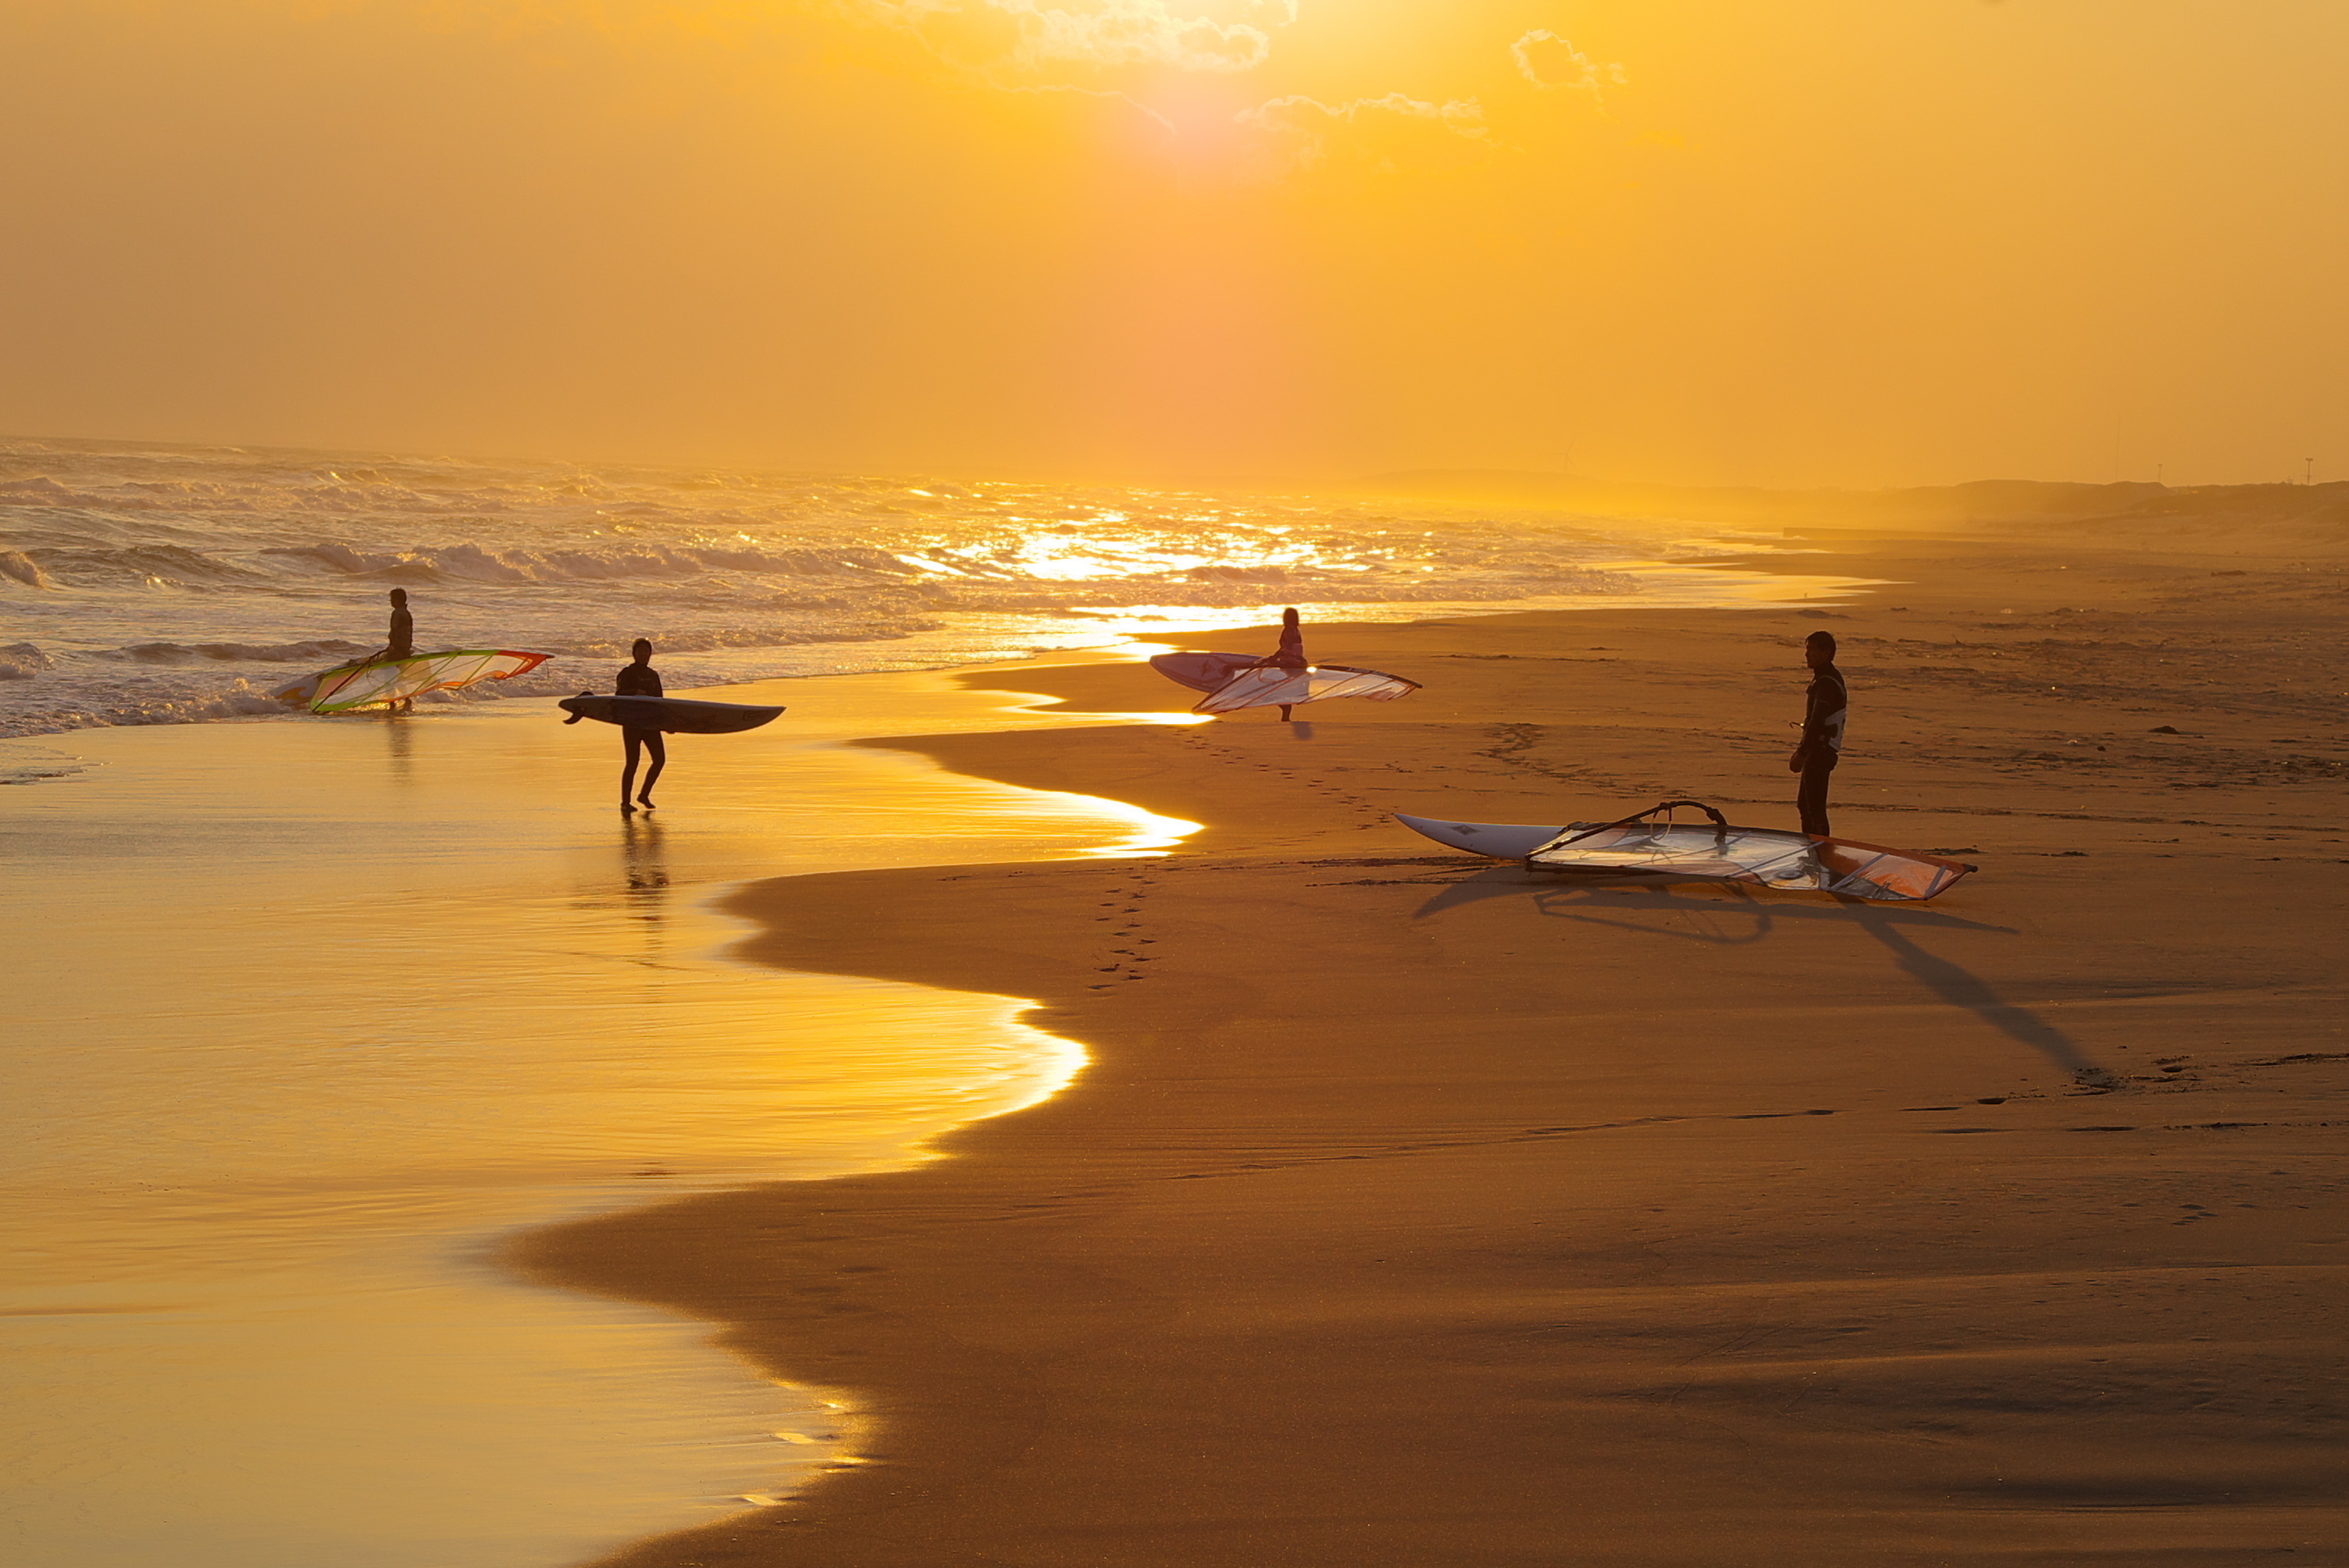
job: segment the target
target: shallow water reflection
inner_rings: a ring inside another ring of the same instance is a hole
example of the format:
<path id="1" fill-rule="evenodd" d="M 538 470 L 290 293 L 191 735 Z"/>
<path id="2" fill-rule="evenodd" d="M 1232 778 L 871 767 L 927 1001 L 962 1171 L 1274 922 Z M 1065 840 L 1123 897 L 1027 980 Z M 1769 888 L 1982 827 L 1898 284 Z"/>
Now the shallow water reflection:
<path id="1" fill-rule="evenodd" d="M 934 1132 L 1049 1094 L 1078 1064 L 1075 1048 L 1019 1025 L 1020 1002 L 751 968 L 722 956 L 740 928 L 707 908 L 718 888 L 750 877 L 879 865 L 1052 858 L 1160 843 L 1186 828 L 1112 803 L 957 779 L 913 757 L 833 744 L 850 735 L 1102 722 L 1030 714 L 931 674 L 786 682 L 711 695 L 792 704 L 781 722 L 743 736 L 675 738 L 658 814 L 624 821 L 610 807 L 619 737 L 521 702 L 420 717 L 206 726 L 48 738 L 84 767 L 0 796 L 16 922 L 1 1171 L 18 1199 L 0 1349 L 16 1392 L 6 1467 L 13 1561 L 204 1568 L 502 1568 L 571 1561 L 605 1544 L 703 1520 L 826 1459 L 828 1414 L 807 1392 L 766 1385 L 703 1344 L 704 1326 L 521 1285 L 483 1261 L 512 1226 L 743 1177 L 811 1177 L 905 1161 Z"/>

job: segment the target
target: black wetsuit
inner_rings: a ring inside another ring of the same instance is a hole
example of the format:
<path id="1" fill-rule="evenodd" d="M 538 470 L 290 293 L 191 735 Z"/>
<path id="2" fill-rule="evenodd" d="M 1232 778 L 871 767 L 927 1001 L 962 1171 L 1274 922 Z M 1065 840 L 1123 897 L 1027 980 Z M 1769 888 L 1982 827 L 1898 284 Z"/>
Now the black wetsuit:
<path id="1" fill-rule="evenodd" d="M 1839 758 L 1848 707 L 1847 685 L 1840 672 L 1831 665 L 1816 672 L 1807 690 L 1806 716 L 1797 754 L 1802 765 L 1797 803 L 1803 832 L 1823 837 L 1830 834 L 1826 802 L 1830 776 Z"/>
<path id="2" fill-rule="evenodd" d="M 412 614 L 404 604 L 391 610 L 387 646 L 384 656 L 390 659 L 402 659 L 410 656 L 414 651 Z"/>
<path id="3" fill-rule="evenodd" d="M 648 796 L 666 765 L 665 741 L 661 731 L 656 727 L 622 725 L 626 758 L 621 787 L 622 805 L 627 807 L 634 778 L 638 766 L 640 750 L 650 758 L 640 798 Z M 660 676 L 649 665 L 632 663 L 620 671 L 615 681 L 616 696 L 661 697 L 664 694 Z"/>

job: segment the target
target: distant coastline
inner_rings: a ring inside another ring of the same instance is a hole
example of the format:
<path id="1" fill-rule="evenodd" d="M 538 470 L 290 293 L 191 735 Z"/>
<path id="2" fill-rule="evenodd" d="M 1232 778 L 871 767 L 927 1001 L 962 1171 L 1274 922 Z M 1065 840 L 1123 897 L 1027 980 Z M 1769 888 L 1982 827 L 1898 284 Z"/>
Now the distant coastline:
<path id="1" fill-rule="evenodd" d="M 1603 515 L 1668 516 L 1700 521 L 1798 528 L 1808 525 L 1946 531 L 1953 526 L 2005 530 L 2054 526 L 2106 533 L 2112 541 L 2157 547 L 2183 525 L 2199 524 L 2228 531 L 2280 526 L 2337 531 L 2339 541 L 2349 543 L 2349 481 L 2173 487 L 2148 481 L 2103 483 L 1989 480 L 1943 486 L 1862 490 L 1685 486 L 1588 479 L 1565 473 L 1494 469 L 1418 469 L 1369 475 L 1335 488 L 1362 493 L 1565 507 Z"/>

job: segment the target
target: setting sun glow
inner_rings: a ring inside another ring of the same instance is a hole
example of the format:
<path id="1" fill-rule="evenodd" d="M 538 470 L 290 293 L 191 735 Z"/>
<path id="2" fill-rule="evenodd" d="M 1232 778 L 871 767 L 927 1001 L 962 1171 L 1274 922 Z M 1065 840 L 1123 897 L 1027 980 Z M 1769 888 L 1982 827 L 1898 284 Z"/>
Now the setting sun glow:
<path id="1" fill-rule="evenodd" d="M 2343 256 L 2345 9 L 2326 0 L 2216 10 L 2198 0 L 218 0 L 198 6 L 17 0 L 0 7 L 0 46 L 16 67 L 0 129 L 26 156 L 4 173 L 14 238 L 0 260 L 11 366 L 0 427 L 23 431 L 885 469 L 1287 477 L 1479 465 L 1689 482 L 1860 485 L 2016 477 L 2279 479 L 2339 404 L 2344 344 L 2328 303 Z"/>

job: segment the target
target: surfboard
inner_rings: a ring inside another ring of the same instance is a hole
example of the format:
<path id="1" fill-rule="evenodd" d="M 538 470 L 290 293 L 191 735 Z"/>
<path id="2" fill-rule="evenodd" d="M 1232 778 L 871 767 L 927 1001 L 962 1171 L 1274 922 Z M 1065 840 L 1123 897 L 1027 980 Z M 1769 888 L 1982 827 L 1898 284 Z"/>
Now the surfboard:
<path id="1" fill-rule="evenodd" d="M 559 700 L 558 706 L 574 716 L 566 723 L 586 718 L 629 727 L 655 729 L 669 733 L 718 734 L 745 731 L 769 723 L 786 709 L 781 706 L 744 705 L 678 698 L 607 696 L 585 694 Z"/>
<path id="2" fill-rule="evenodd" d="M 1395 820 L 1418 833 L 1447 847 L 1503 860 L 1520 860 L 1568 831 L 1564 825 L 1546 826 L 1453 822 L 1393 813 Z"/>
<path id="3" fill-rule="evenodd" d="M 1177 652 L 1153 656 L 1148 662 L 1154 670 L 1172 680 L 1202 692 L 1213 692 L 1225 686 L 1237 672 L 1260 663 L 1263 655 L 1215 652 Z"/>

